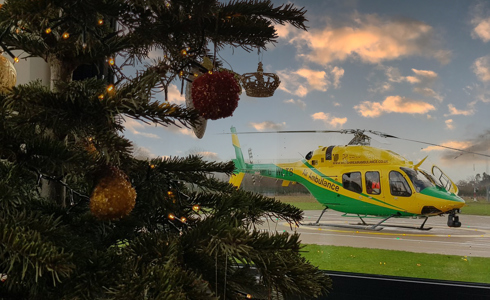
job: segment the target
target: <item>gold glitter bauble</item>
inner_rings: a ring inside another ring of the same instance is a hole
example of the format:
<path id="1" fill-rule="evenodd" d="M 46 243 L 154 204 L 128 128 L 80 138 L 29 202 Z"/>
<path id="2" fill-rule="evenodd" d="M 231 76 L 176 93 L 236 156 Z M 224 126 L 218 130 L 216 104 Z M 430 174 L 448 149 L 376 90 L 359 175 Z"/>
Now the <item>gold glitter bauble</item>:
<path id="1" fill-rule="evenodd" d="M 8 59 L 1 55 L 0 56 L 0 93 L 4 93 L 6 92 L 16 84 L 16 80 L 17 74 L 15 69 L 13 65 Z"/>
<path id="2" fill-rule="evenodd" d="M 102 220 L 115 220 L 126 216 L 131 212 L 135 205 L 136 193 L 135 189 L 131 185 L 126 175 L 120 170 L 116 168 L 110 168 L 99 181 L 90 198 L 90 210 L 96 217 Z"/>

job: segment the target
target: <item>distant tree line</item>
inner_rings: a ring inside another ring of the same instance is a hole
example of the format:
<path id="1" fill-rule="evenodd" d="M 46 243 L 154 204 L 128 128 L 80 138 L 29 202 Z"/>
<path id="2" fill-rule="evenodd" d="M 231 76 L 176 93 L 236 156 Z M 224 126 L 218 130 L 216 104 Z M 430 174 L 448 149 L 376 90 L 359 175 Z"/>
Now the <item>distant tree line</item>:
<path id="1" fill-rule="evenodd" d="M 478 197 L 487 197 L 488 189 L 490 186 L 490 175 L 485 172 L 481 174 L 477 173 L 474 177 L 472 176 L 465 180 L 461 180 L 456 183 L 459 189 L 459 195 L 464 196 L 472 196 L 476 195 Z"/>

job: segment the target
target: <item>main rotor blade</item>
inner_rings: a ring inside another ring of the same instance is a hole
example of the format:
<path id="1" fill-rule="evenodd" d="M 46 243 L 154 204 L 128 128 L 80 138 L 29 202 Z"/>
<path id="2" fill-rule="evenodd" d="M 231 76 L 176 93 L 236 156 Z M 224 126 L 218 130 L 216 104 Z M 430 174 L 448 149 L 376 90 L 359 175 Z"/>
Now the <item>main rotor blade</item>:
<path id="1" fill-rule="evenodd" d="M 237 132 L 237 134 L 260 134 L 279 133 L 348 133 L 348 131 L 346 130 L 299 130 L 285 131 L 279 130 L 281 131 L 268 131 L 260 132 L 262 131 L 250 132 Z"/>
<path id="2" fill-rule="evenodd" d="M 461 152 L 465 153 L 478 155 L 486 157 L 490 157 L 490 155 L 484 154 L 462 149 L 436 144 L 427 142 L 414 140 L 410 139 L 401 138 L 396 136 L 386 134 L 382 134 L 383 137 L 392 138 L 409 141 L 422 144 L 434 146 L 452 150 Z"/>

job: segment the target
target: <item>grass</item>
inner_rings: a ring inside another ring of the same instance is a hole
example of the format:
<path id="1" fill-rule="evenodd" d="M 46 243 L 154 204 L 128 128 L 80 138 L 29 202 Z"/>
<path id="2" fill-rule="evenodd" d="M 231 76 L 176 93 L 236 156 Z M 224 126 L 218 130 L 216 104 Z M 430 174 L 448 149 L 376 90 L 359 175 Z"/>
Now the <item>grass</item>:
<path id="1" fill-rule="evenodd" d="M 433 279 L 456 281 L 484 283 L 490 284 L 490 277 L 488 271 L 490 268 L 490 258 L 470 257 L 465 257 L 450 255 L 429 254 L 387 250 L 348 247 L 340 246 L 324 246 L 311 244 L 305 245 L 302 254 L 311 264 L 316 266 L 323 270 L 364 273 L 393 276 Z"/>
<path id="2" fill-rule="evenodd" d="M 312 196 L 307 194 L 305 195 L 276 195 L 275 198 L 283 202 L 290 204 L 299 208 L 303 210 L 322 210 L 323 206 Z M 486 199 L 479 199 L 475 203 L 472 198 L 465 198 L 466 204 L 461 210 L 461 214 L 471 215 L 475 215 L 490 216 L 490 202 L 487 202 Z"/>
<path id="3" fill-rule="evenodd" d="M 399 251 L 338 246 L 329 246 L 309 244 L 305 246 L 303 256 L 313 264 L 323 270 L 374 274 L 383 275 L 456 281 L 485 283 L 490 284 L 490 278 L 488 271 L 490 267 L 490 258 L 470 257 L 465 257 L 449 255 L 418 253 Z M 317 202 L 315 198 L 310 195 L 278 195 L 274 197 L 281 201 L 295 206 L 303 210 L 320 210 L 324 208 Z M 462 214 L 473 215 L 490 215 L 490 203 L 484 199 L 480 199 L 476 202 L 468 198 L 465 206 L 462 210 Z"/>

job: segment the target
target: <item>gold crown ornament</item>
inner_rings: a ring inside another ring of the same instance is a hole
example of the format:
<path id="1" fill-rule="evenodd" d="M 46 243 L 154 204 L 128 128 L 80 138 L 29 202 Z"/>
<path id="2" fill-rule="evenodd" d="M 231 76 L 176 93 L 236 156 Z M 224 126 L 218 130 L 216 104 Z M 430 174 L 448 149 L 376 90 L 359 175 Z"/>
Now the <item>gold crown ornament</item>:
<path id="1" fill-rule="evenodd" d="M 241 76 L 241 82 L 246 92 L 246 95 L 252 97 L 271 97 L 280 84 L 279 76 L 274 73 L 263 73 L 263 65 L 261 61 L 258 64 L 257 72 L 250 73 L 246 73 Z"/>

